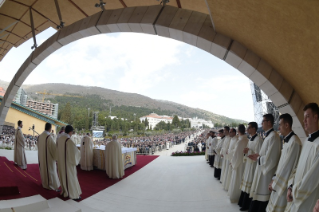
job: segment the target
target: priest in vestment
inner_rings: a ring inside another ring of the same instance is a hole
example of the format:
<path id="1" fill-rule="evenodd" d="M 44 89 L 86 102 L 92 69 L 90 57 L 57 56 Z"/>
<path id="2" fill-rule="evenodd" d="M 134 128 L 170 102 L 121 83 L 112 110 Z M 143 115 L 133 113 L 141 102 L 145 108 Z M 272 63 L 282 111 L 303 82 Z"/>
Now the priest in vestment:
<path id="1" fill-rule="evenodd" d="M 19 120 L 18 123 L 18 127 L 15 133 L 14 150 L 14 161 L 20 168 L 24 170 L 27 169 L 27 163 L 25 151 L 25 139 L 23 134 L 22 131 L 23 124 L 21 120 Z"/>
<path id="2" fill-rule="evenodd" d="M 89 133 L 86 134 L 88 135 L 83 136 L 80 146 L 81 155 L 80 166 L 81 164 L 81 169 L 84 170 L 88 171 L 93 170 L 93 148 L 94 146 Z"/>
<path id="3" fill-rule="evenodd" d="M 81 199 L 81 195 L 82 193 L 79 182 L 77 177 L 77 173 L 76 166 L 79 164 L 81 156 L 80 149 L 79 151 L 75 144 L 70 137 L 73 135 L 74 129 L 70 124 L 65 127 L 65 133 L 60 135 L 57 141 L 58 163 L 58 172 L 61 185 L 61 194 L 64 197 L 68 197 L 77 201 Z"/>
<path id="4" fill-rule="evenodd" d="M 226 153 L 226 157 L 228 160 L 228 162 L 231 161 L 234 154 L 234 149 L 238 139 L 238 136 L 235 134 L 237 133 L 236 129 L 232 128 L 233 129 L 230 129 L 229 135 L 231 138 L 230 142 L 229 147 Z M 231 168 L 228 168 L 227 177 L 226 175 L 224 186 L 224 190 L 228 191 L 232 175 L 232 170 Z M 229 192 L 228 195 L 230 195 Z M 229 163 L 228 166 L 229 167 Z"/>
<path id="5" fill-rule="evenodd" d="M 240 207 L 240 211 L 244 211 L 248 210 L 252 200 L 253 199 L 249 197 L 250 195 L 251 186 L 254 176 L 257 162 L 252 160 L 248 157 L 250 155 L 259 153 L 260 150 L 263 142 L 263 139 L 257 134 L 258 124 L 255 122 L 251 122 L 248 124 L 247 131 L 250 135 L 250 139 L 247 146 L 243 151 L 244 155 L 244 159 L 243 161 L 245 165 L 245 169 L 243 174 L 241 186 L 240 187 L 241 191 L 241 195 L 238 204 L 241 208 Z"/>
<path id="6" fill-rule="evenodd" d="M 107 144 L 105 148 L 105 162 L 106 174 L 107 174 L 109 178 L 115 179 L 119 179 L 123 177 L 124 175 L 124 165 L 122 155 L 121 145 L 117 140 L 117 136 L 115 135 L 112 136 L 112 141 Z"/>
<path id="7" fill-rule="evenodd" d="M 221 156 L 223 159 L 221 171 L 221 177 L 220 181 L 222 182 L 222 186 L 224 187 L 226 182 L 227 175 L 228 173 L 229 161 L 226 154 L 229 147 L 230 142 L 231 138 L 229 135 L 229 130 L 231 129 L 227 126 L 225 126 L 224 129 L 224 133 L 225 137 L 221 151 Z"/>
<path id="8" fill-rule="evenodd" d="M 284 212 L 287 204 L 287 190 L 289 178 L 297 166 L 302 145 L 300 140 L 298 137 L 292 130 L 293 119 L 292 119 L 291 115 L 287 114 L 282 114 L 279 118 L 279 128 L 280 132 L 284 137 L 284 142 L 282 151 L 278 166 L 275 174 L 272 181 L 269 185 L 269 190 L 272 191 L 266 211 L 269 212 Z"/>
<path id="9" fill-rule="evenodd" d="M 298 212 L 296 211 L 304 212 L 313 210 L 317 200 L 319 199 L 319 133 L 318 122 L 319 110 L 319 106 L 315 103 L 309 103 L 303 108 L 304 114 L 304 125 L 305 129 L 309 134 L 309 136 L 303 144 L 302 149 L 296 171 L 290 178 L 291 179 L 288 183 L 289 187 L 287 193 L 287 199 L 288 203 L 285 211 Z"/>
<path id="10" fill-rule="evenodd" d="M 225 138 L 224 131 L 223 129 L 219 130 L 219 136 L 222 138 L 218 140 L 218 143 L 215 149 L 214 148 L 215 157 L 214 166 L 215 168 L 214 173 L 214 177 L 220 180 L 221 175 L 221 171 L 223 159 L 221 156 L 221 151 L 223 144 Z"/>
<path id="11" fill-rule="evenodd" d="M 207 142 L 209 161 L 210 166 L 213 167 L 214 167 L 214 163 L 215 157 L 214 148 L 215 150 L 218 140 L 216 136 L 215 137 L 215 133 L 214 131 L 210 131 L 208 134 L 209 137 Z"/>
<path id="12" fill-rule="evenodd" d="M 45 126 L 45 131 L 41 134 L 39 135 L 37 144 L 38 148 L 38 158 L 40 174 L 43 188 L 47 188 L 46 189 L 58 191 L 59 186 L 60 188 L 60 183 L 57 172 L 56 160 L 57 160 L 56 144 L 51 134 L 50 134 L 52 127 L 51 123 L 46 123 Z"/>
<path id="13" fill-rule="evenodd" d="M 266 137 L 263 143 L 259 153 L 254 154 L 247 156 L 252 160 L 257 161 L 257 164 L 251 188 L 250 195 L 252 199 L 251 206 L 250 204 L 249 212 L 265 212 L 270 196 L 270 192 L 268 188 L 269 183 L 271 182 L 272 178 L 275 173 L 280 158 L 281 150 L 281 141 L 278 133 L 274 131 L 273 126 L 274 122 L 274 118 L 272 114 L 263 114 L 262 128 L 266 133 Z"/>
<path id="14" fill-rule="evenodd" d="M 238 135 L 238 140 L 235 146 L 234 151 L 234 156 L 233 156 L 231 161 L 230 162 L 230 167 L 232 170 L 232 175 L 230 183 L 228 192 L 230 196 L 230 199 L 231 203 L 237 203 L 239 199 L 241 192 L 240 187 L 245 166 L 244 165 L 243 160 L 244 156 L 243 151 L 247 145 L 248 141 L 248 139 L 245 133 L 246 130 L 243 124 L 240 124 L 238 127 L 239 137 Z"/>

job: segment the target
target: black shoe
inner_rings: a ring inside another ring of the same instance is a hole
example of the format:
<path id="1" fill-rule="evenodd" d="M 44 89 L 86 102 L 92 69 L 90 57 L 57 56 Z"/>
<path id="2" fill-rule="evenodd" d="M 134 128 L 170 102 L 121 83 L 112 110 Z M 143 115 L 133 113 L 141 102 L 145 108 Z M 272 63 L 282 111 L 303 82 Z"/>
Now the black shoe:
<path id="1" fill-rule="evenodd" d="M 75 201 L 80 201 L 81 200 L 81 196 L 78 196 L 80 197 L 76 199 L 72 199 Z"/>
<path id="2" fill-rule="evenodd" d="M 248 211 L 250 209 L 248 208 L 240 208 L 240 211 Z"/>

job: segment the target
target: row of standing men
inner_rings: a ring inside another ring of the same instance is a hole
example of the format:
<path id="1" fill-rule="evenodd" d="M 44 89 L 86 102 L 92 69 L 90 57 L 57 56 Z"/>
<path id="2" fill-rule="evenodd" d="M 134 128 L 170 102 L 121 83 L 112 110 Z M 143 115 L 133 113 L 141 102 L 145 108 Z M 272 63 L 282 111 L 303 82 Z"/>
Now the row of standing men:
<path id="1" fill-rule="evenodd" d="M 265 137 L 263 140 L 257 133 L 258 126 L 256 122 L 249 122 L 247 129 L 250 138 L 248 139 L 244 125 L 239 125 L 237 135 L 236 129 L 227 127 L 218 131 L 219 139 L 214 135 L 217 132 L 211 131 L 207 134 L 206 147 L 206 159 L 214 169 L 214 177 L 219 180 L 222 185 L 223 189 L 227 191 L 230 198 L 231 203 L 237 203 L 240 207 L 240 211 L 259 212 L 298 212 L 319 211 L 319 171 L 319 131 L 318 124 L 319 108 L 316 103 L 309 103 L 304 108 L 304 128 L 310 136 L 302 143 L 297 135 L 292 131 L 293 119 L 290 114 L 282 114 L 279 118 L 279 132 L 284 138 L 282 142 L 279 135 L 273 128 L 274 118 L 272 114 L 266 114 L 263 116 L 262 127 L 265 133 Z"/>

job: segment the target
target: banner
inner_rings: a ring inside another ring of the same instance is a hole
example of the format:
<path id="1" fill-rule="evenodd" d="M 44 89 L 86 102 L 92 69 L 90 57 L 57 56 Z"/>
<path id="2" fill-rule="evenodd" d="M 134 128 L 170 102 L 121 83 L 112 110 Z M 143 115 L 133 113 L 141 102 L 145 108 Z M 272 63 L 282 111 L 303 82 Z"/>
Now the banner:
<path id="1" fill-rule="evenodd" d="M 93 138 L 103 138 L 103 131 L 92 131 L 93 133 Z"/>

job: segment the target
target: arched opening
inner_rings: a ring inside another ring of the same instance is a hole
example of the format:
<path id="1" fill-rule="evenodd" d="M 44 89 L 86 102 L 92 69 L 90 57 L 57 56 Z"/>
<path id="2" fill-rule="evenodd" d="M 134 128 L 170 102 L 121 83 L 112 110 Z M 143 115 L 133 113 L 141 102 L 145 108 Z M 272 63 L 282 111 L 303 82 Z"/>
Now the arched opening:
<path id="1" fill-rule="evenodd" d="M 123 32 L 132 32 L 152 34 L 171 38 L 187 43 L 202 49 L 223 60 L 237 69 L 245 75 L 264 91 L 279 109 L 283 113 L 290 113 L 294 119 L 294 125 L 293 129 L 303 141 L 306 136 L 302 126 L 303 113 L 302 112 L 303 104 L 299 95 L 287 81 L 274 69 L 267 62 L 238 42 L 219 33 L 215 32 L 209 15 L 194 11 L 187 10 L 169 6 L 149 6 L 147 7 L 130 7 L 114 10 L 107 10 L 100 12 L 76 22 L 64 28 L 56 33 L 35 50 L 26 60 L 15 75 L 9 86 L 3 102 L 0 108 L 0 128 L 3 124 L 7 113 L 16 92 L 30 73 L 47 57 L 58 49 L 76 40 L 86 37 L 102 33 Z"/>

